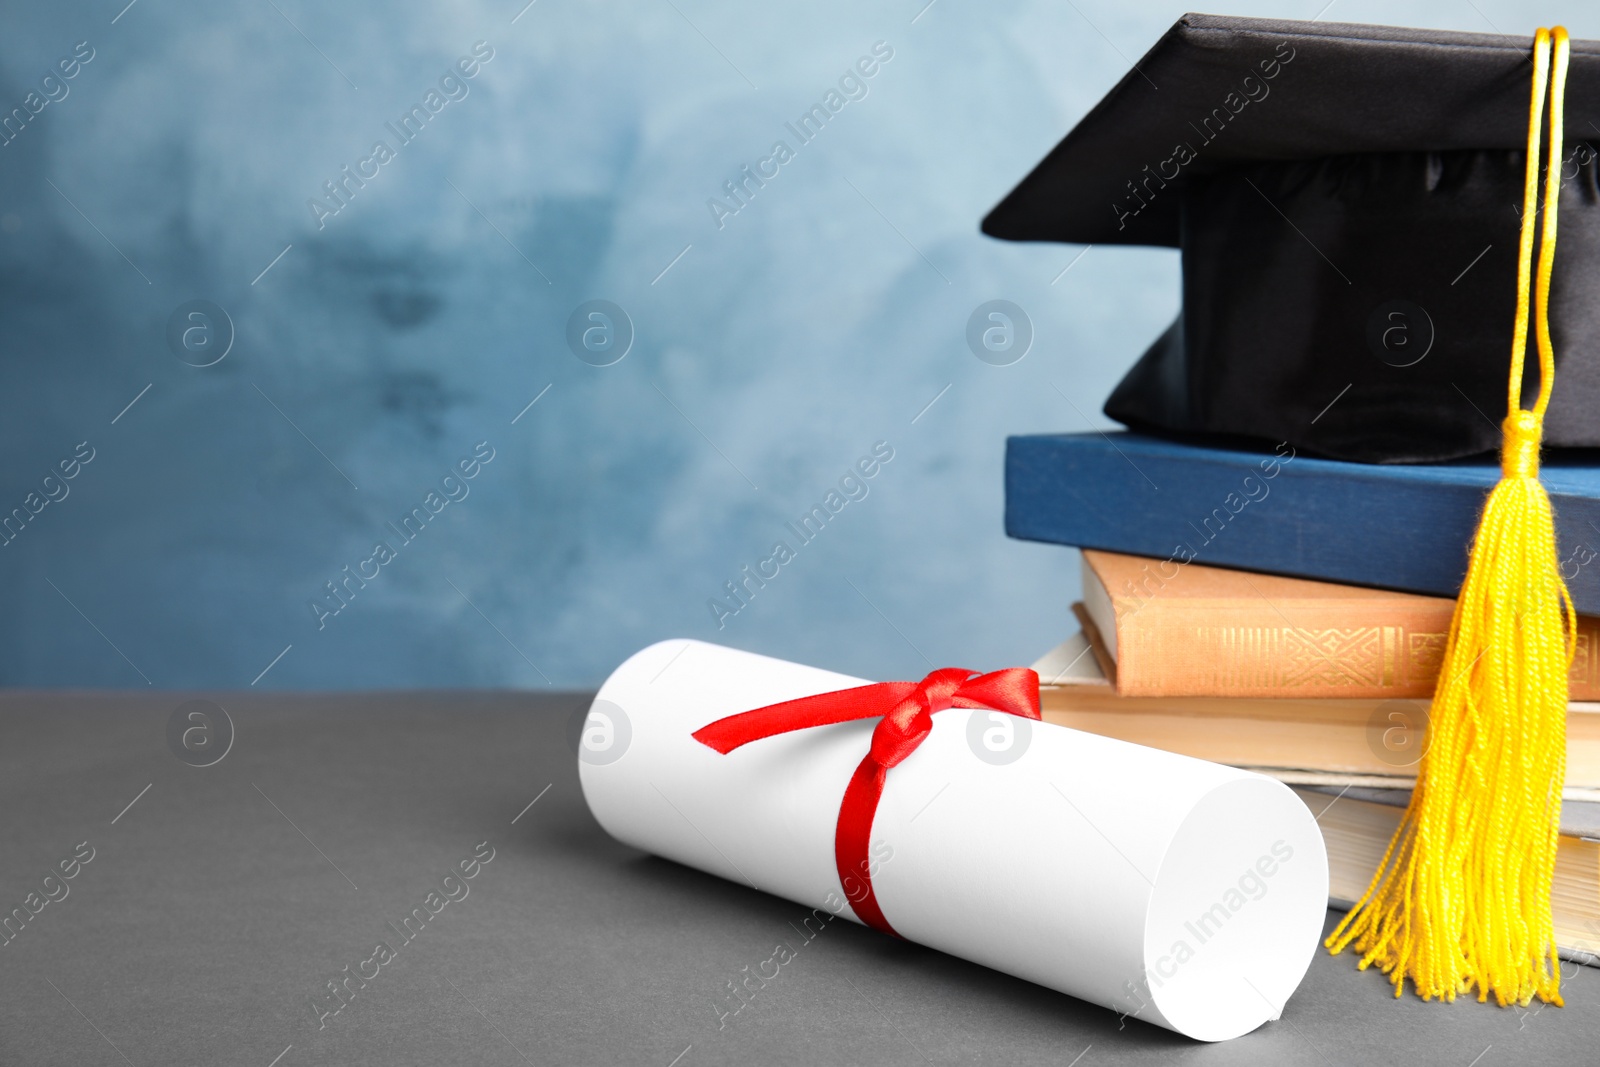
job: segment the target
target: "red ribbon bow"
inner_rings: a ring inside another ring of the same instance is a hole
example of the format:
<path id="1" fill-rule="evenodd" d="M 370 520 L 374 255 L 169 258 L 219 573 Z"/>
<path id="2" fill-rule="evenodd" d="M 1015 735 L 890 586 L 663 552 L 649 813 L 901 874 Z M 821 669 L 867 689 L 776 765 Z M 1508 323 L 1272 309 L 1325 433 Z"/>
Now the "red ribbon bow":
<path id="1" fill-rule="evenodd" d="M 720 719 L 696 731 L 692 737 L 724 755 L 747 743 L 802 729 L 882 716 L 872 735 L 870 750 L 858 766 L 842 798 L 836 832 L 836 865 L 843 886 L 858 873 L 866 889 L 861 899 L 850 902 L 863 923 L 888 934 L 899 936 L 883 915 L 871 883 L 868 852 L 871 829 L 889 769 L 908 758 L 932 730 L 932 714 L 952 707 L 988 709 L 1033 720 L 1040 720 L 1039 677 L 1032 669 L 1012 668 L 974 677 L 975 671 L 947 667 L 932 672 L 919 682 L 882 682 L 783 702 Z"/>

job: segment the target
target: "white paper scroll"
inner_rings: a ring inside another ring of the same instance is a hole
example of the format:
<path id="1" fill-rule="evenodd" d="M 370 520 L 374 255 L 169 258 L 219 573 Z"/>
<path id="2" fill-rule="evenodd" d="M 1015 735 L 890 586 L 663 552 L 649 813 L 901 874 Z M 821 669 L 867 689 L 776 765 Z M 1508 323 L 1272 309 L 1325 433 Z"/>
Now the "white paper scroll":
<path id="1" fill-rule="evenodd" d="M 1329 887 L 1326 854 L 1314 817 L 1288 787 L 1262 776 L 1043 723 L 977 710 L 952 709 L 936 713 L 932 732 L 916 752 L 890 772 L 872 829 L 873 885 L 887 920 L 906 938 L 1202 1040 L 1228 1040 L 1276 1017 L 1303 977 L 1319 940 Z M 867 748 L 876 719 L 815 728 L 757 741 L 724 756 L 692 739 L 691 732 L 721 717 L 785 700 L 865 684 L 859 679 L 695 641 L 674 640 L 653 645 L 630 658 L 607 679 L 590 711 L 580 745 L 580 781 L 589 807 L 606 831 L 627 844 L 803 904 L 855 917 L 835 865 L 834 836 L 841 796 Z"/>

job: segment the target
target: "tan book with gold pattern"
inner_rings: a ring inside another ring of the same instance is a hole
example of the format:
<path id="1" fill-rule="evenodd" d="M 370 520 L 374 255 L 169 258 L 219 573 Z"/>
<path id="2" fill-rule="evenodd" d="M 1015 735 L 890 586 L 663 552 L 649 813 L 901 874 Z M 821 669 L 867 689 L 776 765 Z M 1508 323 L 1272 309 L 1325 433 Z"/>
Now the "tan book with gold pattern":
<path id="1" fill-rule="evenodd" d="M 1130 696 L 1425 698 L 1432 696 L 1454 605 L 1451 599 L 1089 550 L 1082 551 L 1085 627 L 1119 694 Z M 1569 695 L 1571 700 L 1600 701 L 1600 620 L 1580 615 Z"/>

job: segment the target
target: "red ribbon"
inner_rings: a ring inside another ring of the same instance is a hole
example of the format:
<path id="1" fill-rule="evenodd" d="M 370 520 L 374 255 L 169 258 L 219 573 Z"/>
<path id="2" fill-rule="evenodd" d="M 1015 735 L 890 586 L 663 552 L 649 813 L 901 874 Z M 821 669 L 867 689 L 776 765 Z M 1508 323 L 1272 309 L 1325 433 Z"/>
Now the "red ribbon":
<path id="1" fill-rule="evenodd" d="M 932 730 L 932 714 L 952 707 L 988 709 L 1033 720 L 1040 720 L 1039 677 L 1032 669 L 1012 668 L 974 677 L 975 671 L 947 667 L 932 672 L 919 682 L 883 682 L 787 701 L 720 719 L 695 732 L 692 737 L 725 755 L 747 743 L 802 729 L 882 716 L 872 735 L 870 750 L 858 766 L 842 798 L 836 830 L 835 855 L 841 883 L 858 874 L 866 888 L 861 900 L 851 902 L 857 915 L 868 926 L 899 937 L 883 915 L 871 883 L 868 853 L 871 830 L 888 770 L 908 758 Z"/>

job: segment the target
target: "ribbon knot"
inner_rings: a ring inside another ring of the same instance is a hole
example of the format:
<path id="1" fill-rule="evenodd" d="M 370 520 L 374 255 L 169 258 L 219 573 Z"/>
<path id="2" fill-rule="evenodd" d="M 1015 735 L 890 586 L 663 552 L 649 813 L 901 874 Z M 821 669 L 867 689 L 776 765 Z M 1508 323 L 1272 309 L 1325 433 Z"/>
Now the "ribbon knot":
<path id="1" fill-rule="evenodd" d="M 911 692 L 884 715 L 874 731 L 869 757 L 887 769 L 899 764 L 920 745 L 932 728 L 932 714 L 950 708 L 962 685 L 972 673 L 961 669 L 947 668 L 932 672 L 919 682 Z"/>
<path id="2" fill-rule="evenodd" d="M 950 708 L 982 708 L 1035 720 L 1040 719 L 1038 676 L 1032 669 L 1012 668 L 981 675 L 958 667 L 932 671 L 919 682 L 883 682 L 786 701 L 719 719 L 692 734 L 695 739 L 724 755 L 745 744 L 800 729 L 878 717 L 869 749 L 852 777 L 841 802 L 835 841 L 836 866 L 848 900 L 863 923 L 899 937 L 885 918 L 874 894 L 869 848 L 871 829 L 888 771 L 908 758 L 932 732 L 932 715 Z"/>

